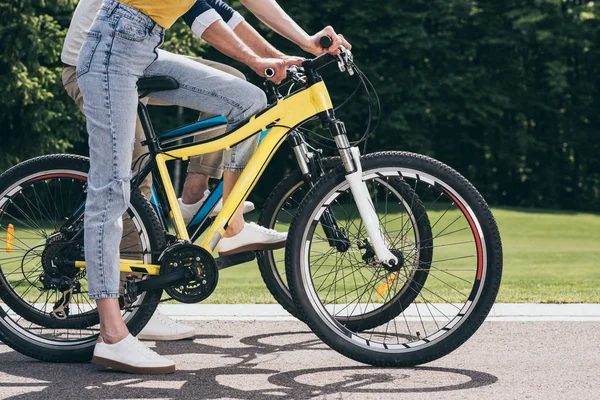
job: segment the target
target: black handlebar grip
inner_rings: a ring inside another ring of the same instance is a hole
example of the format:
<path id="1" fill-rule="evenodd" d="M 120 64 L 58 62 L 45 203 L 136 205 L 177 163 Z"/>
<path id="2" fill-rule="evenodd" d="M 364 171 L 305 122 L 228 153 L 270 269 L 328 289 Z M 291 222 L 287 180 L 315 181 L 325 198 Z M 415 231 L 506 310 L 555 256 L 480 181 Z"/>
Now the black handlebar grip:
<path id="1" fill-rule="evenodd" d="M 332 46 L 333 45 L 333 41 L 331 37 L 329 36 L 322 36 L 319 40 L 319 42 L 322 48 L 326 49 Z"/>
<path id="2" fill-rule="evenodd" d="M 264 72 L 264 73 L 267 78 L 271 78 L 271 77 L 275 76 L 275 70 L 272 68 L 266 68 Z"/>

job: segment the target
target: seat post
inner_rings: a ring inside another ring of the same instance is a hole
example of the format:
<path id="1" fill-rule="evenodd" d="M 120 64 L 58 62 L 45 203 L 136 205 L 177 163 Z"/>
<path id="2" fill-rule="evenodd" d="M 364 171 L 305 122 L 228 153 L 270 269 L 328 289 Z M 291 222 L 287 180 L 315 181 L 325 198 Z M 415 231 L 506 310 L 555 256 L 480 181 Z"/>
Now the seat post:
<path id="1" fill-rule="evenodd" d="M 139 101 L 138 106 L 138 114 L 142 128 L 144 132 L 146 139 L 142 144 L 147 145 L 150 152 L 153 155 L 157 154 L 160 150 L 160 147 L 152 124 L 147 107 L 142 101 Z"/>

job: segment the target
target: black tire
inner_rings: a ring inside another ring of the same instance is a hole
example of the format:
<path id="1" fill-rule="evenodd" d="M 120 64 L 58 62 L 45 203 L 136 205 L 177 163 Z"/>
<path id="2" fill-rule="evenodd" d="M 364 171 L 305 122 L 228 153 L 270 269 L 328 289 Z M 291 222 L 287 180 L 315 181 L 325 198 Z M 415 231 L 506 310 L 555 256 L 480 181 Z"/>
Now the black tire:
<path id="1" fill-rule="evenodd" d="M 347 187 L 344 168 L 338 168 L 325 175 L 304 199 L 292 223 L 286 247 L 286 272 L 291 293 L 297 308 L 314 333 L 334 350 L 356 361 L 383 367 L 408 367 L 428 362 L 448 354 L 467 340 L 481 325 L 493 305 L 500 285 L 502 269 L 502 245 L 496 223 L 484 199 L 466 179 L 449 167 L 431 158 L 404 152 L 383 152 L 363 156 L 361 160 L 364 180 L 373 175 L 398 176 L 407 181 L 424 203 L 432 202 L 428 209 L 432 226 L 441 233 L 434 232 L 432 245 L 441 255 L 433 261 L 427 284 L 445 296 L 449 293 L 464 302 L 462 308 L 455 300 L 448 300 L 446 304 L 437 304 L 441 309 L 435 310 L 436 304 L 428 300 L 431 290 L 424 286 L 419 292 L 419 301 L 412 304 L 418 313 L 418 320 L 413 323 L 406 315 L 408 310 L 385 326 L 366 333 L 353 333 L 337 321 L 335 315 L 323 303 L 313 278 L 310 254 L 313 244 L 312 236 L 318 224 L 318 216 L 322 209 L 329 208 L 332 201 Z M 453 288 L 459 295 L 438 283 L 445 274 L 456 276 L 449 282 L 460 282 Z M 457 248 L 467 254 L 475 251 L 473 256 L 443 259 L 448 252 L 457 252 Z M 461 241 L 454 243 L 445 243 L 445 237 L 451 234 L 459 236 Z M 465 219 L 450 229 L 454 221 L 445 226 L 441 222 L 451 221 L 456 216 Z M 436 198 L 420 188 L 437 189 L 442 193 Z M 389 331 L 390 327 L 403 329 L 403 317 L 409 333 Z M 441 267 L 443 262 L 450 262 L 443 266 L 457 265 L 461 268 Z M 421 316 L 427 309 L 431 314 L 431 318 Z M 435 223 L 431 215 L 440 215 Z M 419 331 L 411 330 L 411 326 L 416 326 Z M 471 268 L 465 268 L 472 261 Z"/>
<path id="2" fill-rule="evenodd" d="M 8 309 L 0 308 L 0 340 L 18 352 L 43 361 L 60 362 L 83 362 L 91 360 L 97 336 L 90 328 L 99 323 L 97 311 L 91 301 L 87 300 L 90 309 L 62 320 L 52 318 L 45 308 L 40 309 L 33 306 L 24 297 L 27 292 L 19 293 L 13 288 L 6 272 L 3 268 L 8 267 L 9 259 L 0 257 L 0 297 Z M 57 185 L 61 178 L 65 181 L 70 180 L 72 192 L 77 192 L 79 187 L 85 187 L 90 161 L 84 157 L 68 155 L 51 155 L 36 158 L 19 164 L 0 175 L 0 234 L 6 234 L 6 225 L 1 222 L 15 217 L 14 213 L 7 212 L 12 204 L 18 204 L 20 194 L 25 199 L 28 188 L 32 187 L 35 194 L 35 184 Z M 147 240 L 147 247 L 141 257 L 148 262 L 157 262 L 157 255 L 165 246 L 165 238 L 159 222 L 150 204 L 138 189 L 131 193 L 130 206 L 125 217 L 136 221 L 139 225 L 137 233 Z M 130 332 L 135 335 L 144 327 L 154 312 L 162 294 L 162 289 L 141 294 L 133 306 L 125 311 L 124 317 Z M 58 210 L 59 196 L 62 201 L 61 211 L 68 212 L 69 204 L 80 204 L 80 198 L 64 200 L 64 192 L 56 195 L 53 216 L 58 220 L 62 220 L 63 215 Z M 90 335 L 78 339 L 69 338 L 69 329 L 90 330 Z M 50 337 L 48 333 L 44 334 L 44 329 L 67 330 L 66 338 Z M 20 221 L 35 222 L 26 218 L 27 211 L 21 209 Z M 34 290 L 38 287 L 30 279 L 26 279 Z M 26 247 L 20 247 L 20 254 L 25 253 Z M 47 196 L 53 197 L 50 189 Z M 21 242 L 20 246 L 26 246 L 26 242 Z M 38 247 L 48 246 L 47 242 Z M 50 232 L 55 228 L 49 225 Z M 20 210 L 16 205 L 13 210 Z M 21 320 L 28 322 L 20 324 Z M 38 225 L 32 225 L 37 229 Z"/>
<path id="3" fill-rule="evenodd" d="M 427 277 L 433 249 L 431 245 L 431 229 L 427 213 L 421 202 L 409 186 L 402 179 L 396 179 L 389 183 L 401 198 L 410 199 L 410 208 L 415 217 L 422 247 L 420 251 L 420 267 L 417 271 L 413 271 L 411 279 L 406 281 L 409 287 L 399 293 L 383 307 L 367 314 L 357 315 L 350 318 L 338 318 L 338 320 L 350 330 L 355 331 L 370 329 L 395 317 L 411 304 L 424 284 Z M 259 225 L 272 229 L 278 228 L 277 224 L 283 225 L 283 230 L 289 230 L 289 223 L 295 215 L 293 211 L 297 209 L 308 190 L 301 171 L 295 170 L 284 178 L 270 194 L 264 205 L 258 221 Z M 280 305 L 296 318 L 302 320 L 302 316 L 297 310 L 288 287 L 285 271 L 284 258 L 283 254 L 275 255 L 273 251 L 265 251 L 258 257 L 258 263 L 262 278 L 270 292 Z M 328 171 L 340 166 L 341 162 L 339 156 L 321 159 L 322 170 Z M 292 211 L 285 210 L 283 206 L 289 207 Z M 283 249 L 278 252 L 283 253 Z"/>
<path id="4" fill-rule="evenodd" d="M 301 320 L 302 319 L 296 308 L 288 288 L 284 267 L 280 261 L 285 257 L 281 254 L 286 250 L 282 249 L 277 251 L 264 251 L 259 254 L 257 261 L 262 278 L 267 288 L 278 303 L 293 316 Z M 301 171 L 295 170 L 284 178 L 273 190 L 265 202 L 258 220 L 259 225 L 272 229 L 276 229 L 279 213 L 285 202 L 300 202 L 294 199 L 294 196 L 302 197 L 302 193 L 306 191 Z"/>

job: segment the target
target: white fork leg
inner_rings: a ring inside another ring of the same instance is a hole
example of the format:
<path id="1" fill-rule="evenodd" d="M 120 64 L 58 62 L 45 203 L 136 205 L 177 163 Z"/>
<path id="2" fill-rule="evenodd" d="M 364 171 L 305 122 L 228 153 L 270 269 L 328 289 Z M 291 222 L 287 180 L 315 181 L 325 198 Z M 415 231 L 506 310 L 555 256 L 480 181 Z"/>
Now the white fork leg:
<path id="1" fill-rule="evenodd" d="M 389 265 L 397 265 L 398 259 L 389 250 L 384 236 L 380 226 L 378 217 L 376 213 L 366 185 L 362 178 L 362 167 L 360 161 L 360 151 L 356 146 L 350 149 L 356 169 L 356 171 L 345 176 L 349 184 L 361 217 L 366 228 L 369 238 L 377 257 L 377 261 Z"/>

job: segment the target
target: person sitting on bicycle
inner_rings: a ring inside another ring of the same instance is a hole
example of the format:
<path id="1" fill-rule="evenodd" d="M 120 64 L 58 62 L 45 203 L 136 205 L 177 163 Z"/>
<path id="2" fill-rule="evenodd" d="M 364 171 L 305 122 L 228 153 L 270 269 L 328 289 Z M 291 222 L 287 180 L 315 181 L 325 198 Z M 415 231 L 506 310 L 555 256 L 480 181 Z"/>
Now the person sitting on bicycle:
<path id="1" fill-rule="evenodd" d="M 73 99 L 83 113 L 83 97 L 78 85 L 76 67 L 81 47 L 86 37 L 86 32 L 91 26 L 96 15 L 102 6 L 103 0 L 80 0 L 73 15 L 63 46 L 61 57 L 63 64 L 62 82 L 67 94 Z M 224 150 L 191 158 L 179 204 L 185 222 L 189 223 L 211 193 L 208 189 L 209 178 L 221 179 L 223 172 L 222 167 Z M 243 20 L 241 15 L 219 0 L 207 0 L 208 4 L 213 6 L 226 23 L 244 43 L 259 44 L 273 57 L 282 58 L 286 56 L 274 48 Z M 193 328 L 172 320 L 157 310 L 138 336 L 139 339 L 152 340 L 177 340 L 196 336 Z M 142 143 L 146 138 L 138 116 L 136 124 L 132 163 L 132 168 L 138 170 L 141 166 L 138 160 L 149 150 Z M 195 61 L 245 80 L 244 74 L 231 66 L 200 58 L 190 58 Z M 149 200 L 152 196 L 152 176 L 148 175 L 139 186 L 140 190 Z M 121 241 L 121 248 L 130 248 L 136 245 L 136 237 L 126 234 Z M 218 136 L 224 133 L 225 129 L 217 129 L 202 138 L 205 139 Z M 253 202 L 245 201 L 243 209 L 244 213 L 251 211 L 255 208 Z M 150 94 L 148 103 L 152 105 L 172 105 L 154 99 Z M 216 216 L 223 205 L 220 200 L 209 215 Z M 157 62 L 161 63 L 161 55 L 167 52 L 160 51 Z M 208 116 L 202 113 L 203 119 Z"/>
<path id="2" fill-rule="evenodd" d="M 164 39 L 164 32 L 182 15 L 194 32 L 223 53 L 247 65 L 261 76 L 270 67 L 276 72 L 270 79 L 277 83 L 286 77 L 286 66 L 300 63 L 302 59 L 295 57 L 271 58 L 260 46 L 248 47 L 223 21 L 219 14 L 204 0 L 180 0 L 166 2 L 162 0 L 105 0 L 83 44 L 77 63 L 77 78 L 83 96 L 89 136 L 90 162 L 85 218 L 85 250 L 90 299 L 96 300 L 100 319 L 100 334 L 94 352 L 94 359 L 114 368 L 131 372 L 166 373 L 175 371 L 174 363 L 148 349 L 129 333 L 121 316 L 119 304 L 119 247 L 122 229 L 121 215 L 126 211 L 129 200 L 131 167 L 138 98 L 136 84 L 139 77 L 169 75 L 179 82 L 179 89 L 154 94 L 155 98 L 174 104 L 226 117 L 229 129 L 235 129 L 266 106 L 266 97 L 263 91 L 249 83 L 181 56 L 163 52 L 159 48 Z M 307 34 L 273 1 L 247 1 L 243 3 L 270 27 L 314 54 L 322 52 L 318 39 L 325 34 L 333 38 L 332 53 L 342 44 L 351 46 L 329 26 L 312 37 Z M 219 253 L 230 253 L 240 248 L 259 250 L 266 244 L 284 244 L 286 235 L 245 223 L 241 209 L 230 221 L 218 246 Z M 230 193 L 256 146 L 256 139 L 249 139 L 237 145 L 224 157 L 224 202 Z"/>

